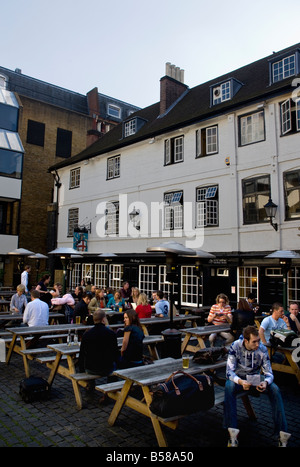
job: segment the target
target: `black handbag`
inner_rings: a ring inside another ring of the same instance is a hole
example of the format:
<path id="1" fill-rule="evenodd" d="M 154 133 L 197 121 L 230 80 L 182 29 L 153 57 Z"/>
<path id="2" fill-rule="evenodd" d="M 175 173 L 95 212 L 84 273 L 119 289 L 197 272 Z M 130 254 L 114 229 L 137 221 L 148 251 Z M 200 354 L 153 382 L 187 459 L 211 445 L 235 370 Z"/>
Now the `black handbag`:
<path id="1" fill-rule="evenodd" d="M 215 397 L 214 392 L 214 386 L 212 378 L 204 374 L 191 375 L 183 371 L 176 371 L 163 383 L 158 384 L 152 391 L 152 401 L 150 405 L 150 409 L 152 413 L 163 418 L 167 418 L 179 415 L 187 415 L 202 410 L 207 410 L 214 406 Z M 181 373 L 183 375 L 175 377 Z"/>
<path id="2" fill-rule="evenodd" d="M 31 376 L 31 377 L 21 380 L 19 389 L 19 393 L 23 401 L 27 403 L 44 400 L 48 400 L 50 393 L 50 387 L 47 381 L 40 377 Z"/>
<path id="3" fill-rule="evenodd" d="M 196 352 L 193 357 L 193 361 L 199 364 L 214 364 L 220 359 L 226 356 L 228 352 L 227 348 L 223 346 L 224 347 L 217 347 L 207 348 L 201 349 Z"/>

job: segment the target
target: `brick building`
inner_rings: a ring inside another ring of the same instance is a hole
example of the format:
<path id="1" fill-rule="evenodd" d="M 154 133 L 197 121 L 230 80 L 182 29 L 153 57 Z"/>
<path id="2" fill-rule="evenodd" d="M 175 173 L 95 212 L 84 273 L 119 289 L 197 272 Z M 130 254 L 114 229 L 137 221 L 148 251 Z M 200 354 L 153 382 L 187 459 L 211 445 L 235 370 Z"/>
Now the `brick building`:
<path id="1" fill-rule="evenodd" d="M 56 238 L 55 223 L 52 219 L 56 217 L 55 189 L 53 185 L 53 175 L 48 172 L 48 166 L 71 157 L 84 149 L 137 109 L 137 107 L 99 93 L 96 87 L 84 95 L 44 82 L 23 74 L 19 68 L 14 71 L 0 67 L 0 88 L 14 95 L 17 103 L 18 120 L 15 128 L 18 132 L 23 146 L 22 168 L 16 193 L 8 193 L 7 174 L 1 172 L 1 212 L 2 217 L 0 235 L 0 267 L 5 284 L 12 284 L 14 270 L 16 274 L 14 284 L 18 283 L 19 273 L 16 269 L 16 258 L 5 255 L 10 251 L 20 247 L 46 255 L 49 250 L 55 246 Z M 14 200 L 18 200 L 18 226 L 14 230 L 4 227 L 9 222 L 7 205 L 9 207 Z M 32 277 L 35 278 L 35 261 L 27 259 L 32 263 L 33 271 Z M 16 182 L 15 178 L 10 176 L 10 184 Z M 0 110 L 4 121 L 4 105 Z M 41 270 L 46 267 L 45 261 L 41 266 Z"/>

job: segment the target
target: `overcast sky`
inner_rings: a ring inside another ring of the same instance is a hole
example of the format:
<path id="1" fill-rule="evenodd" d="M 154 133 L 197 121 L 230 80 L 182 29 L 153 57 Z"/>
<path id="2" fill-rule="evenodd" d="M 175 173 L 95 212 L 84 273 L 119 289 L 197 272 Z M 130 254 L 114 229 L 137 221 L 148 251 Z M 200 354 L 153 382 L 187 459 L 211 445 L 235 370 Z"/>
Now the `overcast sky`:
<path id="1" fill-rule="evenodd" d="M 1 2 L 0 16 L 1 40 L 0 65 L 13 70 L 20 68 L 24 74 L 79 93 L 84 94 L 96 86 L 99 92 L 141 107 L 151 105 L 159 100 L 159 80 L 165 73 L 165 63 L 170 62 L 184 70 L 185 84 L 193 87 L 294 44 L 300 42 L 299 26 L 300 0 L 252 0 L 244 2 L 237 0 L 53 0 L 5 0 Z"/>

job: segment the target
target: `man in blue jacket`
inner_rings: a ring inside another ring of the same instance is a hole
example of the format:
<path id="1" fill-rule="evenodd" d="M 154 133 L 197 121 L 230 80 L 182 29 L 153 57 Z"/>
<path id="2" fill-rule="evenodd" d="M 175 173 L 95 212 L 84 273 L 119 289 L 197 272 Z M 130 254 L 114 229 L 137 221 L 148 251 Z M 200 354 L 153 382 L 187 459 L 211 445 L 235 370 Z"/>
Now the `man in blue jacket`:
<path id="1" fill-rule="evenodd" d="M 255 326 L 247 326 L 243 331 L 243 336 L 231 344 L 228 356 L 226 372 L 227 379 L 225 387 L 224 414 L 224 425 L 228 430 L 231 438 L 227 446 L 237 446 L 237 435 L 239 430 L 237 428 L 237 411 L 236 396 L 241 393 L 247 394 L 251 390 L 257 391 L 266 393 L 270 400 L 276 435 L 279 435 L 279 446 L 285 446 L 290 435 L 287 431 L 287 425 L 283 403 L 280 390 L 274 382 L 273 374 L 267 348 L 260 341 L 258 330 Z M 263 380 L 261 380 L 260 374 L 263 373 Z"/>

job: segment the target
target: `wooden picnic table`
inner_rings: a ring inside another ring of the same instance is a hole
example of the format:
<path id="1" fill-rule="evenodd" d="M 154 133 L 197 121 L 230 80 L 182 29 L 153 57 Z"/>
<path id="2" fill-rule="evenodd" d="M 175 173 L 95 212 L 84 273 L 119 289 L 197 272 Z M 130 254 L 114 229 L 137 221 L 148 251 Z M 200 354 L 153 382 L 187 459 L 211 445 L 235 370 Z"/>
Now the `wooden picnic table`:
<path id="1" fill-rule="evenodd" d="M 163 318 L 159 317 L 152 316 L 151 318 L 142 318 L 141 317 L 140 322 L 143 328 L 144 334 L 147 335 L 149 334 L 149 327 L 154 326 L 154 327 L 158 325 L 164 325 L 167 329 L 170 323 L 170 317 Z M 188 314 L 183 314 L 181 315 L 177 315 L 173 317 L 173 323 L 180 323 L 185 322 L 189 320 L 195 323 L 196 326 L 196 321 L 198 318 L 197 316 Z"/>
<path id="2" fill-rule="evenodd" d="M 0 314 L 0 328 L 2 328 L 6 326 L 10 321 L 18 321 L 22 322 L 23 320 L 23 316 L 21 313 L 9 314 L 11 313 L 6 313 L 4 314 Z M 65 317 L 62 313 L 50 312 L 49 313 L 49 324 L 53 325 L 54 324 L 59 320 L 65 318 Z"/>
<path id="3" fill-rule="evenodd" d="M 52 334 L 58 337 L 62 334 L 71 331 L 84 331 L 87 329 L 91 328 L 91 326 L 80 324 L 58 324 L 60 325 L 38 326 L 24 326 L 8 328 L 5 330 L 12 333 L 12 339 L 9 346 L 6 358 L 6 364 L 9 364 L 11 357 L 12 353 L 15 352 L 22 355 L 24 364 L 25 373 L 27 377 L 30 375 L 30 371 L 28 361 L 28 360 L 33 358 L 29 355 L 22 354 L 22 350 L 23 351 L 27 349 L 26 344 L 26 338 L 37 336 L 49 336 Z M 20 343 L 17 343 L 17 339 L 20 339 Z"/>
<path id="4" fill-rule="evenodd" d="M 100 375 L 76 374 L 74 358 L 78 356 L 80 349 L 80 343 L 69 345 L 64 343 L 62 344 L 53 344 L 46 346 L 57 354 L 55 358 L 52 362 L 47 363 L 47 365 L 51 370 L 48 380 L 48 384 L 52 386 L 56 374 L 59 374 L 71 380 L 78 409 L 82 409 L 82 400 L 79 385 L 86 387 L 87 383 L 90 379 L 96 379 L 101 377 Z M 158 357 L 156 348 L 156 344 L 162 342 L 163 337 L 159 335 L 160 336 L 144 336 L 143 344 L 151 348 L 151 352 L 154 358 Z M 67 360 L 67 367 L 60 364 L 64 356 Z M 122 346 L 123 337 L 121 337 L 117 339 L 118 341 L 118 347 Z M 146 365 L 150 367 L 154 365 Z"/>
<path id="5" fill-rule="evenodd" d="M 177 428 L 179 417 L 172 417 L 172 419 L 163 419 L 153 414 L 150 410 L 150 405 L 152 400 L 151 391 L 151 387 L 155 384 L 163 382 L 175 371 L 182 370 L 182 359 L 165 358 L 160 360 L 153 365 L 144 366 L 121 370 L 116 370 L 113 374 L 126 381 L 119 390 L 107 391 L 107 395 L 116 401 L 108 420 L 109 425 L 114 425 L 123 407 L 126 406 L 131 408 L 137 412 L 150 418 L 154 429 L 159 447 L 167 447 L 167 441 L 162 429 L 163 424 L 173 429 Z M 226 361 L 221 361 L 212 365 L 200 365 L 190 360 L 189 368 L 183 371 L 190 374 L 194 374 L 225 367 Z M 134 384 L 138 385 L 142 388 L 143 394 L 143 400 L 139 400 L 129 392 Z M 101 390 L 101 385 L 95 388 Z"/>
<path id="6" fill-rule="evenodd" d="M 181 352 L 190 351 L 195 353 L 197 350 L 205 348 L 205 337 L 209 336 L 212 333 L 230 332 L 230 325 L 207 325 L 207 326 L 187 328 L 179 329 L 185 336 L 181 348 Z M 195 346 L 189 344 L 189 340 L 193 337 L 197 338 L 198 344 Z"/>
<path id="7" fill-rule="evenodd" d="M 285 361 L 282 363 L 272 362 L 272 356 L 274 352 L 274 348 L 268 342 L 265 347 L 267 347 L 273 370 L 281 372 L 295 375 L 300 385 L 300 369 L 298 365 L 300 360 L 300 347 L 282 347 L 280 346 L 276 347 L 276 352 L 282 353 L 285 357 Z"/>

